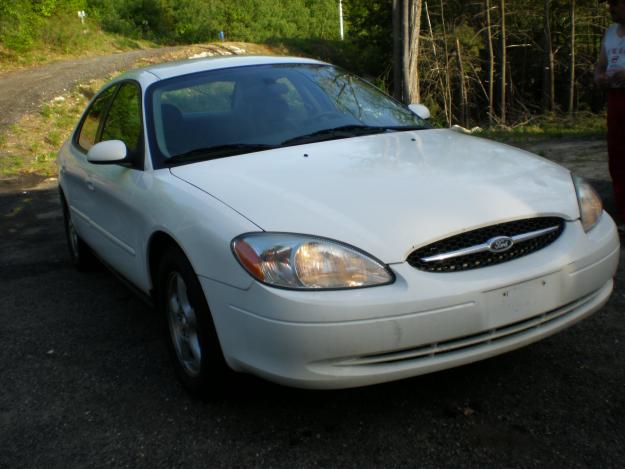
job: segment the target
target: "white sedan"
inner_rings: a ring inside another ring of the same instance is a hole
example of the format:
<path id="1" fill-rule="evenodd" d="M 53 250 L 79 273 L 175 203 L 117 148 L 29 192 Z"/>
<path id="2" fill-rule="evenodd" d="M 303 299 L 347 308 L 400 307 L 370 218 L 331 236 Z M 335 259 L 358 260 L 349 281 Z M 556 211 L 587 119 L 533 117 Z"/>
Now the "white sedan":
<path id="1" fill-rule="evenodd" d="M 400 379 L 481 360 L 535 342 L 565 328 L 595 312 L 609 299 L 619 256 L 619 241 L 615 226 L 592 187 L 566 169 L 527 152 L 449 130 L 431 128 L 424 119 L 428 111 L 418 106 L 406 107 L 346 71 L 318 61 L 297 58 L 239 57 L 199 60 L 155 66 L 126 73 L 108 84 L 95 96 L 58 156 L 60 190 L 72 260 L 79 269 L 86 268 L 94 254 L 152 303 L 168 325 L 167 339 L 177 374 L 190 391 L 206 394 L 223 386 L 231 370 L 250 373 L 287 385 L 309 388 L 346 388 Z"/>

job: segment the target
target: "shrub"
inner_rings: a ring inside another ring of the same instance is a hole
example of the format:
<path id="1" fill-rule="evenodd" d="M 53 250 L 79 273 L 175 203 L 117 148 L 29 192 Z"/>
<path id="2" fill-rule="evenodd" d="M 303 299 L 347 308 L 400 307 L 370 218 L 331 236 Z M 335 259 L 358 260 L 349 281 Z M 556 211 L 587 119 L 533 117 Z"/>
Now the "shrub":
<path id="1" fill-rule="evenodd" d="M 0 0 L 0 40 L 5 48 L 18 53 L 26 52 L 40 46 L 45 45 L 54 49 L 66 50 L 75 47 L 81 40 L 82 26 L 76 15 L 77 11 L 85 8 L 87 0 Z"/>

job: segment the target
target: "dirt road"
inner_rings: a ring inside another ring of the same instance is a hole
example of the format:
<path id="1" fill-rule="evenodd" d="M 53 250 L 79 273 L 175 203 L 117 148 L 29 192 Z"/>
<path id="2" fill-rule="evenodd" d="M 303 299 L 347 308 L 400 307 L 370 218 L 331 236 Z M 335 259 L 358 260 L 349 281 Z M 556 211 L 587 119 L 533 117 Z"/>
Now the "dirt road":
<path id="1" fill-rule="evenodd" d="M 139 50 L 104 56 L 91 57 L 68 61 L 52 63 L 33 68 L 11 72 L 0 76 L 0 131 L 6 127 L 14 123 L 23 115 L 30 112 L 35 112 L 41 104 L 50 100 L 59 95 L 63 94 L 77 84 L 95 78 L 101 78 L 112 72 L 125 69 L 141 58 L 157 56 L 169 52 L 173 48 L 162 48 L 158 49 Z"/>
<path id="2" fill-rule="evenodd" d="M 141 59 L 153 61 L 186 59 L 191 56 L 200 57 L 219 55 L 233 55 L 246 54 L 269 55 L 281 53 L 281 50 L 258 44 L 236 42 L 214 43 L 131 51 L 109 55 L 84 58 L 68 61 L 56 62 L 28 69 L 11 72 L 0 75 L 0 132 L 6 127 L 17 121 L 22 115 L 36 111 L 44 103 L 49 101 L 55 97 L 63 94 L 77 84 L 96 78 L 102 78 L 113 72 L 126 70 Z"/>

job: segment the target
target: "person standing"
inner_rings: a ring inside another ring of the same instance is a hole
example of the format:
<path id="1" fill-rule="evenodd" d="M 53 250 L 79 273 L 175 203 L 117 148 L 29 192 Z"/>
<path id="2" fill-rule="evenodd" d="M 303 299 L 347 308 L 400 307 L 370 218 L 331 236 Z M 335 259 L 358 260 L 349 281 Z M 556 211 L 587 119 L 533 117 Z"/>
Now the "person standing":
<path id="1" fill-rule="evenodd" d="M 607 106 L 607 124 L 608 132 L 607 136 L 609 167 L 617 210 L 617 221 L 620 232 L 625 232 L 625 0 L 608 0 L 609 10 L 614 23 L 606 31 L 603 38 L 600 56 L 595 71 L 595 83 L 602 88 L 607 90 L 608 101 Z"/>

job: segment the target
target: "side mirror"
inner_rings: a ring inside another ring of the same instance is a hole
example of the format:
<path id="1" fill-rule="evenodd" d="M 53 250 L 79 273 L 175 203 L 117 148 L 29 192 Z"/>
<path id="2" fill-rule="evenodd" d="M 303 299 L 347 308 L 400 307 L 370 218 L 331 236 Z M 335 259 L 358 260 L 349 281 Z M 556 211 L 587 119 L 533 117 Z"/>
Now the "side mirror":
<path id="1" fill-rule="evenodd" d="M 409 104 L 408 107 L 411 111 L 419 117 L 425 120 L 429 119 L 431 116 L 430 112 L 427 106 L 426 106 L 422 104 Z"/>
<path id="2" fill-rule="evenodd" d="M 87 154 L 87 160 L 94 164 L 115 164 L 124 162 L 127 156 L 127 149 L 125 143 L 119 140 L 109 140 L 107 141 L 103 141 L 96 144 L 90 148 Z"/>

